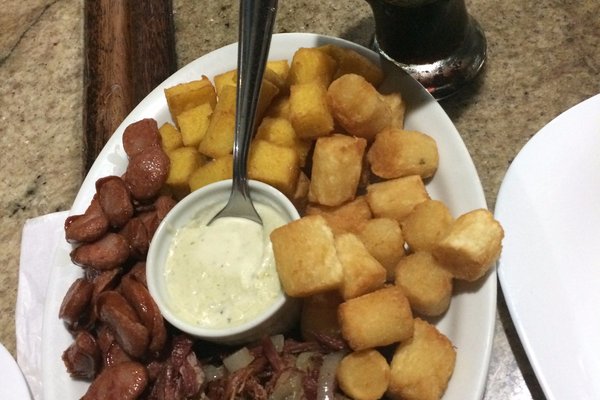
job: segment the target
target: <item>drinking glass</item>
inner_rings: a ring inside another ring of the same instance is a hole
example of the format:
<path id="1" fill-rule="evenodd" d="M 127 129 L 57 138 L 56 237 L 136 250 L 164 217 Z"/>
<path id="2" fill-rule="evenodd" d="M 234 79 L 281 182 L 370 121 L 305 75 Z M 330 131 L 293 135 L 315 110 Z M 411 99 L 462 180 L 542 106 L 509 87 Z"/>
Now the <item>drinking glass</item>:
<path id="1" fill-rule="evenodd" d="M 468 13 L 464 0 L 366 0 L 372 9 L 375 25 L 374 48 L 383 56 L 406 71 L 417 80 L 437 99 L 449 96 L 476 76 L 485 62 L 487 45 L 484 33 L 477 21 Z"/>

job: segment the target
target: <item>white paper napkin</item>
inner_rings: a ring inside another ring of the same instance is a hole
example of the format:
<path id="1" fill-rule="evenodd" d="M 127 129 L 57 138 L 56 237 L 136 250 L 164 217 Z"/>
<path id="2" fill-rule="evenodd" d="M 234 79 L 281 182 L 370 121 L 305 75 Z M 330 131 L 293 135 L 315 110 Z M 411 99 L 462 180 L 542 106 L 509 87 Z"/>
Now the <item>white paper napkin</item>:
<path id="1" fill-rule="evenodd" d="M 42 324 L 46 291 L 49 279 L 52 261 L 57 244 L 64 239 L 64 222 L 69 212 L 64 211 L 33 218 L 26 221 L 22 233 L 21 252 L 17 299 L 15 316 L 17 355 L 17 361 L 28 383 L 33 399 L 42 400 Z"/>

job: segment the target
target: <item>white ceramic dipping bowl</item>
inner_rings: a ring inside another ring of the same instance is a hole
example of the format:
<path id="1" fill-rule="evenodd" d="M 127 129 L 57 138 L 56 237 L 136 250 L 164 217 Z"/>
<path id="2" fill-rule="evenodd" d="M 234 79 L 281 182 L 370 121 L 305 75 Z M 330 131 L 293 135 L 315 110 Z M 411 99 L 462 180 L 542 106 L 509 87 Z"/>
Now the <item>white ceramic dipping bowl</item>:
<path id="1" fill-rule="evenodd" d="M 211 342 L 232 345 L 247 343 L 259 339 L 264 336 L 284 332 L 293 326 L 297 321 L 300 306 L 298 300 L 286 296 L 282 290 L 273 303 L 254 319 L 237 326 L 225 328 L 207 328 L 192 324 L 179 317 L 172 307 L 165 276 L 166 262 L 171 244 L 178 228 L 182 227 L 191 221 L 201 210 L 213 207 L 218 203 L 226 204 L 230 194 L 232 181 L 227 180 L 208 185 L 191 193 L 182 200 L 169 212 L 156 231 L 149 248 L 146 269 L 148 289 L 165 319 L 177 328 L 191 335 Z M 261 182 L 249 180 L 250 191 L 253 202 L 270 206 L 290 221 L 300 218 L 297 210 L 282 193 L 270 186 Z"/>

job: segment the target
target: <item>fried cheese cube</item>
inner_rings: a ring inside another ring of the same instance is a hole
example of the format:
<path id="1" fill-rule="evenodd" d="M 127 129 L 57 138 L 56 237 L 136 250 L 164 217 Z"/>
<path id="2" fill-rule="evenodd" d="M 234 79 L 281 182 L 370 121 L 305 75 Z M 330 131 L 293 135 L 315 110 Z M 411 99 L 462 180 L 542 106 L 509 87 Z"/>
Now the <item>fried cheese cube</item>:
<path id="1" fill-rule="evenodd" d="M 191 192 L 211 183 L 232 178 L 233 172 L 233 156 L 230 154 L 212 160 L 201 166 L 191 173 L 188 182 Z"/>
<path id="2" fill-rule="evenodd" d="M 452 273 L 455 278 L 470 281 L 475 281 L 484 275 L 498 258 L 501 251 L 504 234 L 503 228 L 488 209 L 476 209 L 460 216 L 453 222 L 445 234 L 438 242 L 433 249 L 433 254 L 442 265 Z"/>
<path id="3" fill-rule="evenodd" d="M 289 118 L 298 137 L 305 139 L 313 139 L 330 134 L 334 128 L 334 121 L 327 102 L 327 91 L 326 87 L 319 83 L 315 82 L 309 83 L 297 84 L 290 86 L 289 109 Z"/>
<path id="4" fill-rule="evenodd" d="M 176 117 L 182 112 L 189 109 L 205 103 L 209 103 L 214 108 L 216 104 L 217 100 L 215 89 L 211 81 L 204 75 L 202 79 L 176 85 L 168 88 L 164 90 L 167 102 L 173 121 L 176 121 Z"/>
<path id="5" fill-rule="evenodd" d="M 452 274 L 440 265 L 430 252 L 422 251 L 410 254 L 400 260 L 395 269 L 395 284 L 402 288 L 409 301 L 413 311 L 422 315 L 431 317 L 441 315 L 448 309 L 452 293 L 452 286 L 453 279 Z"/>
<path id="6" fill-rule="evenodd" d="M 356 233 L 372 256 L 386 269 L 387 281 L 393 281 L 395 274 L 395 269 L 397 264 L 405 255 L 404 243 L 405 244 L 402 230 L 399 224 L 396 220 L 388 218 L 373 218 L 362 224 Z"/>
<path id="7" fill-rule="evenodd" d="M 268 141 L 259 139 L 252 142 L 248 159 L 248 177 L 271 185 L 279 190 L 287 196 L 290 197 L 294 194 L 300 170 L 298 154 L 294 148 L 276 145 Z"/>
<path id="8" fill-rule="evenodd" d="M 343 269 L 336 253 L 334 235 L 323 217 L 316 215 L 312 215 L 296 220 L 274 230 L 270 235 L 273 248 L 276 267 L 285 293 L 292 297 L 303 297 L 338 289 L 343 281 Z"/>
<path id="9" fill-rule="evenodd" d="M 431 251 L 439 239 L 447 230 L 454 220 L 448 208 L 442 201 L 430 199 L 416 205 L 413 210 L 402 222 L 402 230 L 406 241 L 412 252 L 421 251 Z"/>
<path id="10" fill-rule="evenodd" d="M 309 83 L 318 83 L 326 87 L 330 84 L 333 78 L 337 65 L 335 61 L 330 55 L 315 48 L 300 48 L 294 53 L 289 70 L 288 80 L 291 85 Z"/>
<path id="11" fill-rule="evenodd" d="M 307 341 L 315 340 L 320 335 L 336 338 L 341 338 L 341 334 L 340 327 L 337 316 L 337 311 L 339 306 L 343 301 L 340 295 L 337 291 L 332 291 L 307 297 L 303 299 L 300 321 L 300 328 L 303 339 Z"/>
<path id="12" fill-rule="evenodd" d="M 390 126 L 392 120 L 391 109 L 380 93 L 362 76 L 354 74 L 346 74 L 332 82 L 327 91 L 327 101 L 335 120 L 350 134 L 372 141 L 377 133 Z"/>
<path id="13" fill-rule="evenodd" d="M 204 137 L 208 128 L 213 110 L 209 103 L 205 103 L 184 111 L 177 116 L 177 123 L 181 132 L 183 144 L 186 146 L 198 146 L 201 141 Z"/>
<path id="14" fill-rule="evenodd" d="M 170 167 L 166 182 L 167 186 L 169 186 L 173 193 L 179 200 L 190 192 L 188 181 L 190 176 L 204 161 L 195 147 L 188 147 L 184 146 L 167 153 L 170 160 Z"/>
<path id="15" fill-rule="evenodd" d="M 236 86 L 226 85 L 222 87 L 218 102 L 215 107 L 206 132 L 198 147 L 200 152 L 205 155 L 212 158 L 217 158 L 231 153 L 233 148 L 235 122 L 236 100 Z"/>
<path id="16" fill-rule="evenodd" d="M 384 356 L 376 350 L 371 349 L 355 352 L 351 352 L 342 359 L 336 371 L 336 376 L 338 383 L 345 394 L 356 400 L 376 400 L 381 398 L 385 393 L 389 385 L 390 373 L 390 367 Z"/>
<path id="17" fill-rule="evenodd" d="M 415 206 L 429 199 L 429 195 L 426 190 L 424 183 L 419 175 L 412 175 L 386 181 L 374 183 L 367 186 L 367 200 L 372 211 L 375 217 L 381 217 L 392 218 L 396 220 L 400 223 L 411 213 Z"/>
<path id="18" fill-rule="evenodd" d="M 395 128 L 388 128 L 378 133 L 367 154 L 367 158 L 372 172 L 377 176 L 385 179 L 389 179 L 412 175 L 419 175 L 424 179 L 434 176 L 439 164 L 439 156 L 436 141 L 430 136 L 417 131 L 403 130 Z"/>
<path id="19" fill-rule="evenodd" d="M 351 201 L 343 204 L 339 206 L 331 207 L 315 204 L 309 204 L 305 210 L 306 215 L 311 215 L 318 214 L 323 216 L 336 235 L 345 232 L 355 232 L 357 228 L 372 218 L 372 214 L 365 196 L 359 196 Z"/>
<path id="20" fill-rule="evenodd" d="M 358 351 L 376 347 L 389 345 L 410 338 L 413 334 L 413 328 L 414 322 L 410 305 L 401 288 L 394 286 L 389 286 L 361 296 L 346 301 L 339 306 L 338 317 L 341 327 L 342 335 L 352 349 Z"/>
<path id="21" fill-rule="evenodd" d="M 326 53 L 336 60 L 337 64 L 337 68 L 334 77 L 336 79 L 345 74 L 353 73 L 363 77 L 375 87 L 379 86 L 383 80 L 384 76 L 383 71 L 380 66 L 374 63 L 364 56 L 353 50 L 334 45 L 325 45 L 317 48 Z"/>
<path id="22" fill-rule="evenodd" d="M 387 395 L 393 400 L 439 400 L 445 391 L 449 380 L 454 370 L 456 359 L 456 352 L 450 340 L 440 332 L 432 325 L 416 317 L 414 324 L 414 333 L 413 337 L 399 345 L 395 351 L 390 366 L 390 381 Z"/>
<path id="23" fill-rule="evenodd" d="M 326 137 L 319 138 L 316 142 L 312 160 L 312 170 L 309 197 L 309 201 L 328 206 L 337 206 L 355 198 L 356 193 L 363 165 L 363 157 L 367 143 L 365 139 L 338 134 Z"/>
<path id="24" fill-rule="evenodd" d="M 183 146 L 183 140 L 181 134 L 177 128 L 171 123 L 167 122 L 162 125 L 159 129 L 159 134 L 161 138 L 161 146 L 163 150 L 167 153 L 175 149 Z"/>
<path id="25" fill-rule="evenodd" d="M 335 237 L 335 246 L 338 257 L 342 265 L 344 278 L 340 290 L 341 295 L 345 300 L 363 295 L 383 287 L 386 280 L 387 272 L 383 266 L 372 256 L 359 238 L 355 235 L 351 233 L 345 233 Z"/>

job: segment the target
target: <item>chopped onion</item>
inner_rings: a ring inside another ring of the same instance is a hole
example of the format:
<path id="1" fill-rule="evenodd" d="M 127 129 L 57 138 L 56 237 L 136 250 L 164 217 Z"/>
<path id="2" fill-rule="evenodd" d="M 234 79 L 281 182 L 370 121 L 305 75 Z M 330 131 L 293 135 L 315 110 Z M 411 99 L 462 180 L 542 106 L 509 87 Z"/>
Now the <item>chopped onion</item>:
<path id="1" fill-rule="evenodd" d="M 280 334 L 278 334 L 270 337 L 270 339 L 277 353 L 281 353 L 283 351 L 284 343 L 284 335 Z"/>
<path id="2" fill-rule="evenodd" d="M 254 356 L 250 352 L 247 347 L 244 347 L 239 350 L 235 352 L 223 359 L 223 364 L 231 374 L 236 371 L 247 366 L 254 360 Z"/>
<path id="3" fill-rule="evenodd" d="M 336 387 L 336 372 L 339 364 L 345 353 L 340 351 L 327 354 L 323 358 L 323 362 L 319 372 L 317 393 L 316 400 L 334 400 Z"/>
<path id="4" fill-rule="evenodd" d="M 272 392 L 268 400 L 301 400 L 306 398 L 302 384 L 303 374 L 298 371 L 290 370 L 286 370 L 278 377 Z"/>
<path id="5" fill-rule="evenodd" d="M 312 351 L 306 351 L 299 354 L 296 359 L 295 365 L 300 371 L 307 372 L 317 368 L 317 361 L 321 361 L 321 357 L 320 353 Z"/>
<path id="6" fill-rule="evenodd" d="M 208 365 L 203 365 L 203 369 L 207 382 L 210 382 L 218 379 L 223 377 L 225 373 L 223 365 L 218 367 L 211 364 L 206 364 Z"/>

